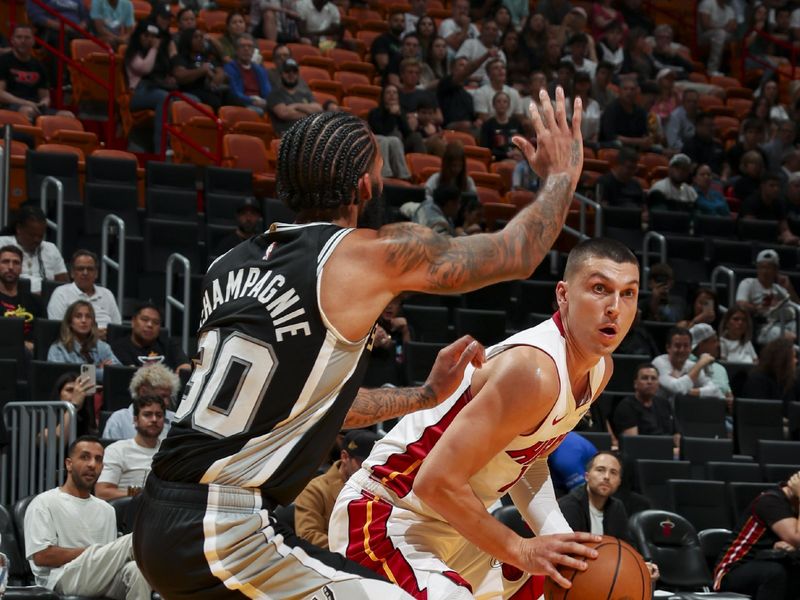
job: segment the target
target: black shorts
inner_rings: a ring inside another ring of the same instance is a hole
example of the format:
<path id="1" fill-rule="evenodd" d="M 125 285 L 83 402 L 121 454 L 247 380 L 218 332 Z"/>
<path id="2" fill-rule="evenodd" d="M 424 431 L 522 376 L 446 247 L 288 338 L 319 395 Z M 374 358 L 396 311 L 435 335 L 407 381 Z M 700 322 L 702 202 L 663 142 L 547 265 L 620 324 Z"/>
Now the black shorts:
<path id="1" fill-rule="evenodd" d="M 267 506 L 258 491 L 224 486 L 163 482 L 151 473 L 148 477 L 134 524 L 133 545 L 136 561 L 151 586 L 167 600 L 196 600 L 245 599 L 268 593 L 270 598 L 302 598 L 332 583 L 363 579 L 381 579 L 375 573 L 337 554 L 318 548 L 282 529 L 272 514 L 274 507 Z"/>

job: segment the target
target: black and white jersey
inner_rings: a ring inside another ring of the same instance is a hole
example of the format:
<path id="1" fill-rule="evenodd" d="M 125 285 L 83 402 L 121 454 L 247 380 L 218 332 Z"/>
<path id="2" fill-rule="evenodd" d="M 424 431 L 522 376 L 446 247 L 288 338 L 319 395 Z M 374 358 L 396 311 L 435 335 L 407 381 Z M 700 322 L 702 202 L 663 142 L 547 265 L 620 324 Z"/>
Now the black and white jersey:
<path id="1" fill-rule="evenodd" d="M 319 285 L 323 267 L 341 240 L 353 230 L 325 223 L 301 225 L 273 225 L 269 231 L 235 247 L 212 264 L 204 279 L 199 333 L 197 365 L 178 408 L 171 429 L 153 463 L 153 471 L 161 480 L 233 486 L 262 489 L 262 495 L 282 505 L 292 501 L 316 472 L 329 451 L 356 394 L 366 367 L 368 336 L 355 343 L 347 340 L 330 325 L 320 306 Z"/>

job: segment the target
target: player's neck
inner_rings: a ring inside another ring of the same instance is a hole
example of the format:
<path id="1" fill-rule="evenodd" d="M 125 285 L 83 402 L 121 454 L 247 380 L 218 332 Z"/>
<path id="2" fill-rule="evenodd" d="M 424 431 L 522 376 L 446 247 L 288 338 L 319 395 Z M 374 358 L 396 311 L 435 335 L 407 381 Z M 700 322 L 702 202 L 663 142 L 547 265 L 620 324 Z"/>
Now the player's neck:
<path id="1" fill-rule="evenodd" d="M 570 345 L 568 342 L 566 354 L 567 369 L 569 374 L 570 383 L 574 396 L 576 392 L 585 392 L 585 387 L 587 384 L 587 378 L 590 371 L 602 357 L 580 352 L 575 345 Z"/>

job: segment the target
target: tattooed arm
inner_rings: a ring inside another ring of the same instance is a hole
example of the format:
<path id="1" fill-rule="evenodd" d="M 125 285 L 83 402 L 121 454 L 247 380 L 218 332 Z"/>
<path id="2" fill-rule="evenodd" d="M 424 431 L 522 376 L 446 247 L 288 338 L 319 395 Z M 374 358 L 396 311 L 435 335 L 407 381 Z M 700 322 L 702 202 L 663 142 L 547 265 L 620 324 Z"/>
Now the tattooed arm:
<path id="1" fill-rule="evenodd" d="M 390 283 L 395 286 L 394 292 L 409 290 L 440 293 L 469 291 L 499 281 L 527 277 L 543 259 L 561 231 L 579 179 L 583 161 L 583 149 L 580 128 L 581 106 L 577 103 L 571 131 L 567 123 L 563 90 L 557 89 L 555 114 L 547 93 L 542 91 L 543 119 L 535 107 L 529 112 L 537 133 L 537 149 L 521 136 L 513 139 L 535 171 L 543 177 L 544 183 L 536 201 L 527 206 L 499 232 L 458 238 L 448 238 L 434 234 L 429 229 L 412 224 L 393 224 L 378 230 L 377 237 L 391 276 Z"/>
<path id="2" fill-rule="evenodd" d="M 388 419 L 401 417 L 409 413 L 433 407 L 451 396 L 462 382 L 465 369 L 470 363 L 479 368 L 485 360 L 483 347 L 470 336 L 464 336 L 439 352 L 426 382 L 423 386 L 410 388 L 383 388 L 371 389 L 361 388 L 341 428 L 346 429 L 363 428 Z"/>

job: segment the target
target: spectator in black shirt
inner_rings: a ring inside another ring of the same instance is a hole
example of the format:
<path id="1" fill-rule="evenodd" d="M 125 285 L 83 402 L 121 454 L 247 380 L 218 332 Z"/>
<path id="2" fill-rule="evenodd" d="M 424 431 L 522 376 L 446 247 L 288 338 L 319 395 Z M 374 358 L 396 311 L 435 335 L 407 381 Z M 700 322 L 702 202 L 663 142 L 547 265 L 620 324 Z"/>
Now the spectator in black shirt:
<path id="1" fill-rule="evenodd" d="M 495 94 L 492 100 L 495 116 L 484 122 L 481 131 L 480 145 L 490 149 L 493 161 L 499 161 L 507 159 L 515 159 L 519 157 L 519 153 L 512 142 L 513 136 L 522 133 L 522 124 L 516 117 L 510 114 L 511 106 L 510 96 L 501 90 Z"/>
<path id="2" fill-rule="evenodd" d="M 695 136 L 683 144 L 681 152 L 689 156 L 694 164 L 707 164 L 715 175 L 721 175 L 723 166 L 724 150 L 723 146 L 714 139 L 714 125 L 713 116 L 709 113 L 698 113 L 695 124 Z"/>
<path id="3" fill-rule="evenodd" d="M 643 9 L 642 4 L 642 0 L 623 0 L 619 8 L 629 29 L 640 28 L 650 34 L 654 29 L 654 22 Z"/>
<path id="4" fill-rule="evenodd" d="M 22 262 L 23 256 L 21 251 L 17 246 L 7 245 L 0 248 L 0 310 L 3 317 L 21 318 L 25 320 L 24 326 L 25 344 L 26 350 L 32 353 L 34 348 L 31 337 L 33 320 L 44 316 L 40 300 L 28 291 L 19 290 L 19 281 L 22 268 Z"/>
<path id="5" fill-rule="evenodd" d="M 659 394 L 659 372 L 651 363 L 641 364 L 637 369 L 633 383 L 634 395 L 624 398 L 617 406 L 612 416 L 613 430 L 618 437 L 624 435 L 673 435 L 675 450 L 679 447 L 680 436 L 677 430 L 673 411 L 669 401 Z"/>
<path id="6" fill-rule="evenodd" d="M 800 238 L 794 235 L 789 228 L 786 216 L 786 208 L 782 194 L 780 177 L 773 173 L 767 173 L 761 180 L 758 191 L 753 193 L 742 203 L 740 217 L 744 219 L 754 219 L 778 221 L 778 238 L 780 243 L 788 245 L 798 245 Z"/>
<path id="7" fill-rule="evenodd" d="M 600 188 L 600 200 L 602 204 L 612 206 L 625 206 L 641 208 L 644 195 L 644 191 L 635 176 L 639 155 L 633 148 L 623 147 L 618 153 L 615 164 L 597 180 Z"/>
<path id="8" fill-rule="evenodd" d="M 212 108 L 215 112 L 224 104 L 232 104 L 227 101 L 227 76 L 222 67 L 222 61 L 213 50 L 213 46 L 207 43 L 205 35 L 200 29 L 188 29 L 180 33 L 178 44 L 178 52 L 173 61 L 173 74 L 178 83 L 179 89 L 183 92 L 190 93 Z"/>
<path id="9" fill-rule="evenodd" d="M 403 9 L 396 9 L 391 11 L 388 20 L 388 30 L 375 38 L 370 49 L 372 61 L 376 68 L 379 75 L 385 79 L 389 73 L 397 73 L 400 60 L 401 46 L 401 36 L 405 29 L 405 15 Z"/>
<path id="10" fill-rule="evenodd" d="M 422 100 L 426 99 L 435 103 L 432 92 L 425 90 L 419 88 L 421 65 L 417 59 L 412 58 L 402 59 L 400 66 L 400 77 L 399 100 L 401 108 L 407 113 L 416 113 Z"/>
<path id="11" fill-rule="evenodd" d="M 744 154 L 750 151 L 756 151 L 761 155 L 763 164 L 766 164 L 767 158 L 766 153 L 759 147 L 763 141 L 765 130 L 764 122 L 756 118 L 748 118 L 743 121 L 741 126 L 739 140 L 726 152 L 725 161 L 729 170 L 728 176 L 740 175 L 741 161 Z"/>
<path id="12" fill-rule="evenodd" d="M 50 97 L 47 71 L 45 67 L 33 54 L 34 39 L 32 27 L 24 24 L 17 24 L 11 34 L 12 51 L 0 55 L 0 107 L 19 112 L 32 121 L 41 114 L 57 114 L 55 110 L 50 108 Z M 72 116 L 67 110 L 57 113 Z"/>
<path id="13" fill-rule="evenodd" d="M 653 145 L 654 141 L 648 131 L 647 112 L 636 104 L 636 98 L 639 92 L 639 86 L 634 77 L 627 77 L 621 81 L 619 97 L 608 105 L 603 114 L 601 119 L 599 139 L 602 145 L 607 147 L 625 145 L 633 146 L 642 149 L 648 149 Z"/>
<path id="14" fill-rule="evenodd" d="M 764 171 L 764 160 L 761 154 L 754 149 L 743 154 L 739 165 L 740 177 L 736 179 L 733 185 L 733 196 L 742 201 L 746 200 L 754 193 L 758 190 Z"/>
<path id="15" fill-rule="evenodd" d="M 159 338 L 162 320 L 161 311 L 156 305 L 150 302 L 145 302 L 138 306 L 131 320 L 132 331 L 130 336 L 114 340 L 111 344 L 114 354 L 123 365 L 138 367 L 153 363 L 162 364 L 175 371 L 192 369 L 190 361 L 176 342 L 163 343 Z"/>
<path id="16" fill-rule="evenodd" d="M 436 94 L 443 117 L 443 121 L 445 129 L 453 129 L 466 132 L 473 133 L 480 127 L 481 123 L 477 118 L 474 108 L 472 97 L 463 86 L 470 74 L 481 64 L 478 60 L 470 62 L 465 56 L 454 60 L 452 64 L 452 72 L 441 79 L 437 86 Z"/>
<path id="17" fill-rule="evenodd" d="M 226 236 L 220 239 L 215 248 L 214 255 L 220 256 L 240 243 L 249 239 L 259 233 L 262 229 L 262 219 L 263 215 L 260 205 L 254 197 L 247 197 L 236 209 L 236 219 L 237 225 L 236 229 Z"/>

